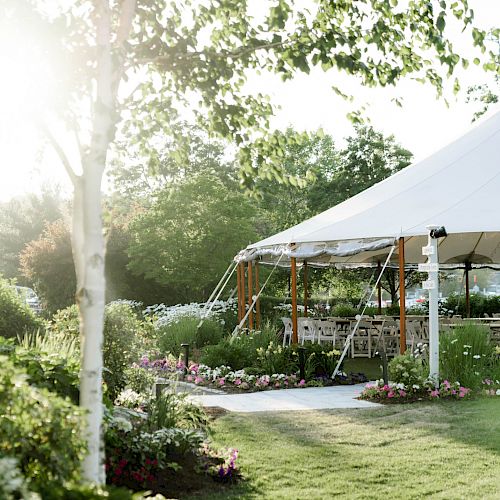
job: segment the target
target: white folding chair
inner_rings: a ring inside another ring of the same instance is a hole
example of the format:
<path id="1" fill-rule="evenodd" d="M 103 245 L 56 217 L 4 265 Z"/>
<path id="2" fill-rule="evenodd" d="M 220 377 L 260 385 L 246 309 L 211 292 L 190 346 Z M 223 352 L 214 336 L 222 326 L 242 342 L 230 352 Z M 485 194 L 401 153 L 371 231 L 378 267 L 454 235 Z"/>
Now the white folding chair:
<path id="1" fill-rule="evenodd" d="M 335 321 L 326 320 L 324 321 L 316 321 L 317 333 L 318 339 L 318 343 L 324 342 L 332 342 L 332 346 L 334 346 L 336 341 L 337 327 Z"/>
<path id="2" fill-rule="evenodd" d="M 283 347 L 284 347 L 291 344 L 293 332 L 292 320 L 291 319 L 286 317 L 282 317 L 281 319 L 284 325 L 283 343 Z"/>
<path id="3" fill-rule="evenodd" d="M 298 319 L 298 340 L 303 346 L 305 339 L 314 343 L 316 337 L 316 328 L 315 321 L 308 318 L 302 317 Z"/>

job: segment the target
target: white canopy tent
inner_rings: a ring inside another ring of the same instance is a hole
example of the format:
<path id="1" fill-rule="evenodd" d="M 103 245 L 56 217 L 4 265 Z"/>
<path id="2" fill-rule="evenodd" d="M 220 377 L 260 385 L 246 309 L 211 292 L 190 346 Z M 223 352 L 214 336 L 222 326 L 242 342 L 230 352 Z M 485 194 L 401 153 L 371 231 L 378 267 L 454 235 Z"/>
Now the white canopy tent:
<path id="1" fill-rule="evenodd" d="M 425 262 L 421 249 L 427 242 L 427 225 L 437 224 L 446 228 L 448 236 L 440 241 L 439 252 L 440 263 L 457 263 L 492 264 L 500 263 L 500 111 L 455 141 L 426 159 L 412 165 L 340 204 L 295 226 L 249 246 L 238 254 L 236 261 L 258 260 L 263 263 L 273 263 L 284 253 L 280 265 L 287 265 L 291 256 L 313 265 L 352 264 L 374 264 L 385 258 L 390 247 L 400 238 L 405 238 L 405 263 Z"/>
<path id="2" fill-rule="evenodd" d="M 428 259 L 422 255 L 422 247 L 428 244 L 428 225 L 445 226 L 448 235 L 439 240 L 439 262 L 443 265 L 465 264 L 467 270 L 472 265 L 499 265 L 500 259 L 500 111 L 489 118 L 482 121 L 466 134 L 426 159 L 410 166 L 340 204 L 286 230 L 251 245 L 237 254 L 239 302 L 244 302 L 244 262 L 248 263 L 250 277 L 252 262 L 292 267 L 292 290 L 296 281 L 296 265 L 300 262 L 315 266 L 367 266 L 380 265 L 390 254 L 398 258 L 400 271 L 401 319 L 401 352 L 405 350 L 404 277 L 404 265 L 423 263 Z M 296 340 L 296 291 L 292 291 L 292 316 Z M 245 309 L 243 305 L 239 310 L 243 319 Z M 253 295 L 249 279 L 249 298 Z"/>

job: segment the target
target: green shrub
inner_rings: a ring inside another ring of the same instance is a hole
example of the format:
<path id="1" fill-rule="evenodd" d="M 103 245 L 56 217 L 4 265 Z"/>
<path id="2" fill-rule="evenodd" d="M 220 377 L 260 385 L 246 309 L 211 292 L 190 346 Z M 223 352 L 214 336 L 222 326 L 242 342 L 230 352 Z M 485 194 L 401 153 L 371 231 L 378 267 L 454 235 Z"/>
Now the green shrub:
<path id="1" fill-rule="evenodd" d="M 266 349 L 271 341 L 278 345 L 279 339 L 276 332 L 269 322 L 264 327 L 261 331 L 244 331 L 233 337 L 226 337 L 216 345 L 205 347 L 202 352 L 200 362 L 214 368 L 223 365 L 231 367 L 234 370 L 250 367 L 255 367 L 257 363 L 257 351 L 260 347 Z"/>
<path id="2" fill-rule="evenodd" d="M 135 364 L 125 370 L 124 373 L 126 382 L 126 386 L 136 392 L 142 394 L 150 394 L 153 386 L 158 376 L 151 370 L 135 365 Z"/>
<path id="3" fill-rule="evenodd" d="M 493 347 L 490 341 L 488 329 L 479 325 L 465 325 L 455 328 L 454 330 L 440 334 L 440 372 L 441 378 L 446 379 L 452 383 L 458 381 L 463 386 L 471 389 L 475 389 L 479 388 L 484 377 L 490 376 L 489 369 L 493 353 Z"/>
<path id="4" fill-rule="evenodd" d="M 18 367 L 6 356 L 0 356 L 0 363 L 2 367 L 0 371 L 0 454 L 16 459 L 23 474 L 35 484 L 41 485 L 51 481 L 62 483 L 68 480 L 77 479 L 80 464 L 85 448 L 81 435 L 83 420 L 81 410 L 76 406 L 45 389 L 36 388 L 29 385 L 27 372 Z"/>
<path id="5" fill-rule="evenodd" d="M 223 365 L 231 367 L 234 370 L 239 370 L 253 365 L 256 358 L 255 354 L 249 350 L 247 346 L 237 341 L 233 341 L 229 338 L 225 338 L 218 343 L 218 344 L 205 347 L 202 351 L 200 359 L 201 363 L 213 368 Z"/>
<path id="6" fill-rule="evenodd" d="M 73 336 L 79 339 L 80 334 L 79 327 L 79 316 L 78 307 L 74 304 L 56 312 L 53 316 L 48 328 L 48 332 L 58 334 Z"/>
<path id="7" fill-rule="evenodd" d="M 493 296 L 487 297 L 482 295 L 471 293 L 470 296 L 470 307 L 471 317 L 483 317 L 484 313 L 490 316 L 494 313 L 500 313 L 500 296 Z M 465 317 L 466 313 L 465 295 L 451 294 L 440 306 L 440 310 L 445 314 L 459 314 Z"/>
<path id="8" fill-rule="evenodd" d="M 414 386 L 421 388 L 428 375 L 427 367 L 424 365 L 422 357 L 414 357 L 410 352 L 406 352 L 405 354 L 394 357 L 390 362 L 388 366 L 390 380 L 397 384 L 402 383 L 409 390 Z"/>
<path id="9" fill-rule="evenodd" d="M 152 401 L 148 409 L 147 428 L 151 432 L 164 428 L 179 428 L 208 430 L 208 418 L 202 408 L 187 399 L 188 393 L 178 394 L 173 392 L 163 391 L 161 395 Z"/>
<path id="10" fill-rule="evenodd" d="M 144 348 L 143 339 L 148 337 L 151 329 L 150 325 L 139 320 L 132 306 L 125 302 L 114 302 L 106 305 L 104 324 L 103 361 L 104 367 L 103 378 L 106 383 L 109 398 L 113 401 L 126 384 L 125 371 L 134 361 L 138 360 Z M 49 328 L 49 333 L 57 335 L 75 335 L 79 340 L 79 314 L 76 306 L 71 306 L 56 313 Z"/>
<path id="11" fill-rule="evenodd" d="M 8 354 L 11 361 L 17 367 L 23 368 L 27 374 L 29 383 L 38 388 L 45 388 L 55 393 L 64 398 L 69 397 L 76 404 L 78 404 L 79 398 L 79 362 L 78 358 L 67 357 L 62 342 L 60 352 L 47 352 L 36 347 L 31 347 L 28 341 L 20 345 L 15 346 L 11 340 L 5 340 L 0 338 L 0 352 Z"/>
<path id="12" fill-rule="evenodd" d="M 331 309 L 331 313 L 330 314 L 331 316 L 340 317 L 355 317 L 359 312 L 355 307 L 350 304 L 338 304 Z"/>
<path id="13" fill-rule="evenodd" d="M 215 320 L 209 319 L 204 320 L 203 325 L 199 328 L 200 319 L 192 316 L 184 316 L 175 321 L 161 327 L 158 334 L 160 339 L 159 344 L 162 354 L 172 353 L 176 358 L 181 354 L 181 343 L 188 343 L 193 348 L 202 349 L 204 346 L 217 344 L 221 339 L 223 335 L 223 328 L 221 324 Z"/>
<path id="14" fill-rule="evenodd" d="M 6 280 L 0 279 L 0 336 L 7 338 L 14 338 L 25 333 L 44 329 L 44 324 L 42 320 L 36 317 L 27 304 L 21 301 L 21 300 L 15 291 Z"/>
<path id="15" fill-rule="evenodd" d="M 108 394 L 112 401 L 126 385 L 126 380 L 125 371 L 132 363 L 138 359 L 140 355 L 137 334 L 143 327 L 133 310 L 128 304 L 118 302 L 107 304 L 105 312 L 103 354 L 103 361 L 105 369 L 103 376 L 104 380 L 107 384 Z"/>

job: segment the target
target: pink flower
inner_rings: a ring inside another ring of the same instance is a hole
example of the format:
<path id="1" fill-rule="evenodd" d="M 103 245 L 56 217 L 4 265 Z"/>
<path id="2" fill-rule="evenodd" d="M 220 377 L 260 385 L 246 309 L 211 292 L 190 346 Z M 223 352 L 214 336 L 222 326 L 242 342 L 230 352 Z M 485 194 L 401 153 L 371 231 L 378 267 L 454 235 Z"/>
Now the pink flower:
<path id="1" fill-rule="evenodd" d="M 224 386 L 225 384 L 225 378 L 220 378 L 218 382 L 220 386 Z"/>
<path id="2" fill-rule="evenodd" d="M 389 385 L 385 384 L 382 389 L 385 391 L 390 391 L 391 389 Z"/>
<path id="3" fill-rule="evenodd" d="M 197 376 L 194 381 L 195 384 L 199 384 L 203 382 L 203 378 L 198 376 Z"/>
<path id="4" fill-rule="evenodd" d="M 278 382 L 276 382 L 275 385 L 276 388 L 280 388 L 280 383 Z"/>
<path id="5" fill-rule="evenodd" d="M 186 378 L 186 379 L 188 382 L 192 382 L 193 381 L 193 377 L 192 375 L 188 375 Z"/>
<path id="6" fill-rule="evenodd" d="M 285 386 L 288 386 L 288 380 L 285 380 L 284 383 Z"/>
<path id="7" fill-rule="evenodd" d="M 451 385 L 449 381 L 448 380 L 444 380 L 443 385 L 447 388 L 445 389 L 450 389 Z"/>
<path id="8" fill-rule="evenodd" d="M 395 393 L 391 390 L 389 390 L 388 394 L 387 392 L 387 397 L 389 398 L 393 398 L 395 395 Z"/>
<path id="9" fill-rule="evenodd" d="M 197 372 L 198 374 L 199 366 L 198 364 L 197 364 L 192 364 L 190 367 L 190 371 L 196 374 Z"/>
<path id="10" fill-rule="evenodd" d="M 399 390 L 399 393 L 400 397 L 406 397 L 407 394 L 406 393 L 404 390 Z"/>
<path id="11" fill-rule="evenodd" d="M 240 380 L 239 378 L 234 381 L 234 385 L 238 386 L 242 384 L 241 378 Z"/>
<path id="12" fill-rule="evenodd" d="M 433 397 L 438 398 L 439 396 L 439 390 L 435 389 L 430 392 L 430 396 Z"/>
<path id="13" fill-rule="evenodd" d="M 301 387 L 305 386 L 306 383 L 304 379 L 301 379 L 299 383 L 297 384 Z"/>

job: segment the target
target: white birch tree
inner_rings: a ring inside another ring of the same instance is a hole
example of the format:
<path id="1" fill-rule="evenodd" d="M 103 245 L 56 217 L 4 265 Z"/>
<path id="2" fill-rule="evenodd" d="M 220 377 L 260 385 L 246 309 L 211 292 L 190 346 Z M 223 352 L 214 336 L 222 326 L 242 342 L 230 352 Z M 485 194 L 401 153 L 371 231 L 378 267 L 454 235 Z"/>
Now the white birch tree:
<path id="1" fill-rule="evenodd" d="M 320 0 L 304 8 L 304 1 L 270 0 L 263 2 L 255 18 L 249 13 L 254 4 L 248 0 L 186 0 L 182 1 L 128 0 L 69 0 L 56 5 L 48 0 L 4 0 L 3 7 L 14 20 L 18 7 L 30 8 L 38 20 L 60 31 L 68 65 L 65 81 L 73 85 L 72 114 L 64 108 L 63 119 L 80 114 L 83 102 L 92 101 L 91 117 L 77 119 L 76 133 L 86 130 L 86 141 L 79 139 L 81 173 L 71 162 L 63 145 L 43 119 L 39 119 L 41 128 L 59 156 L 73 184 L 74 198 L 72 240 L 77 279 L 76 297 L 80 312 L 82 348 L 81 379 L 81 405 L 88 410 L 86 434 L 89 450 L 82 469 L 86 481 L 101 483 L 105 481 L 101 441 L 102 425 L 102 350 L 104 299 L 104 244 L 101 211 L 101 183 L 116 129 L 120 124 L 130 147 L 137 147 L 146 158 L 155 143 L 150 139 L 159 134 L 172 134 L 182 146 L 182 137 L 171 124 L 181 106 L 191 106 L 198 122 L 212 133 L 233 140 L 239 149 L 242 183 L 249 188 L 257 176 L 274 176 L 281 179 L 280 162 L 287 142 L 301 139 L 269 131 L 269 118 L 274 111 L 265 96 L 245 93 L 247 70 L 273 71 L 288 80 L 298 71 L 308 72 L 313 65 L 357 76 L 368 86 L 393 85 L 408 75 L 432 83 L 441 94 L 445 75 L 451 75 L 458 64 L 468 64 L 446 39 L 447 19 L 463 24 L 476 46 L 483 46 L 485 33 L 470 26 L 473 16 L 466 0 L 459 0 L 450 6 L 444 1 L 413 0 L 399 4 L 397 0 L 340 2 Z M 126 99 L 119 85 L 129 79 L 137 84 Z M 179 162 L 183 150 L 179 147 Z"/>

